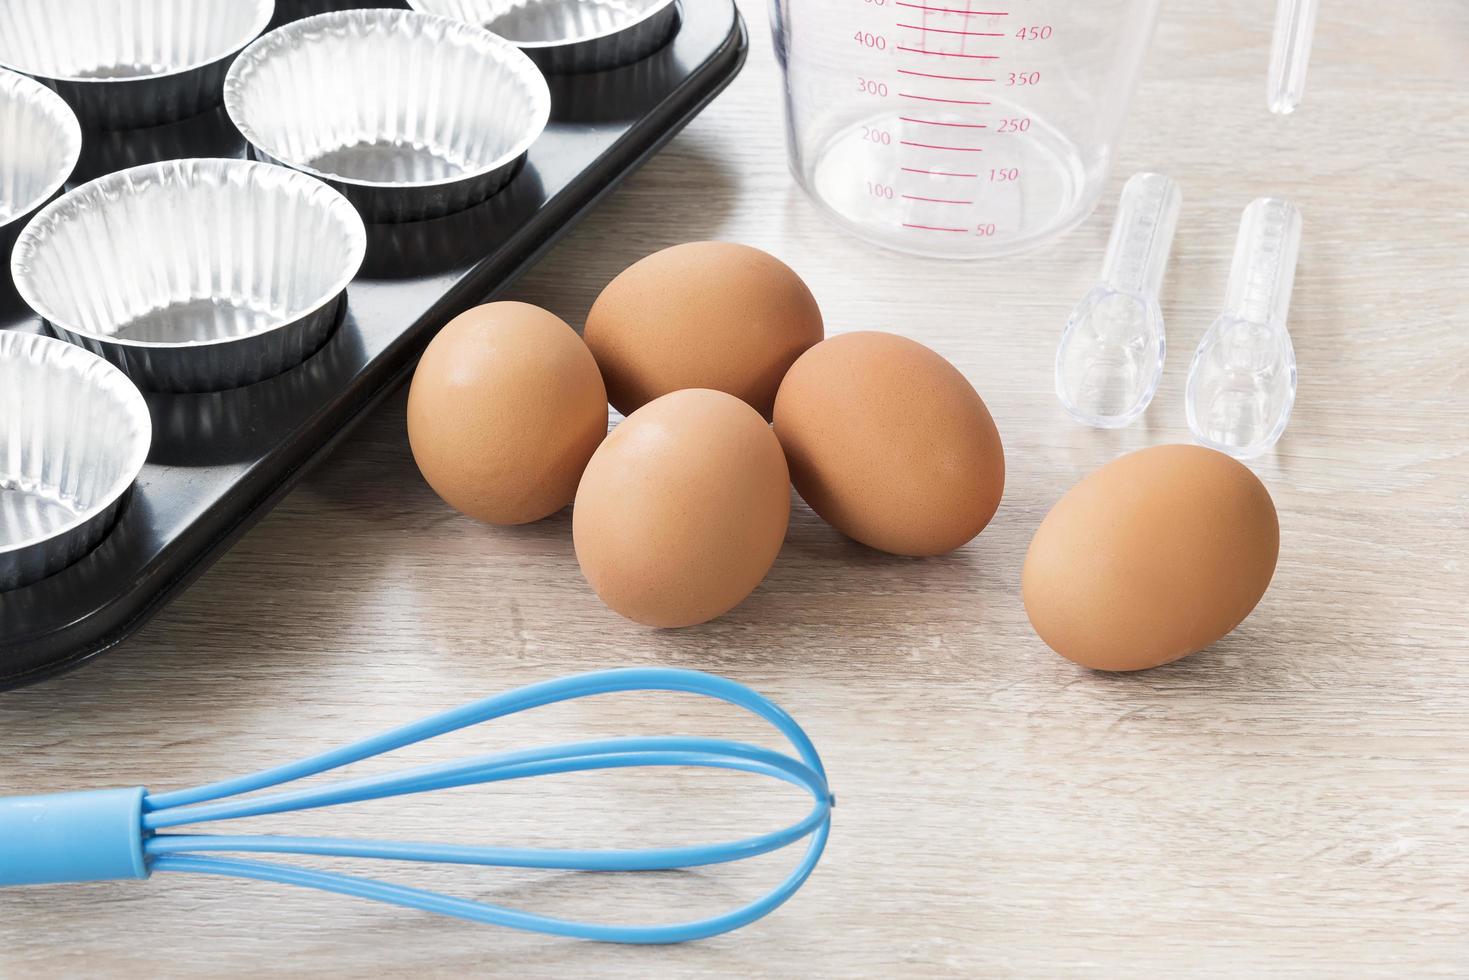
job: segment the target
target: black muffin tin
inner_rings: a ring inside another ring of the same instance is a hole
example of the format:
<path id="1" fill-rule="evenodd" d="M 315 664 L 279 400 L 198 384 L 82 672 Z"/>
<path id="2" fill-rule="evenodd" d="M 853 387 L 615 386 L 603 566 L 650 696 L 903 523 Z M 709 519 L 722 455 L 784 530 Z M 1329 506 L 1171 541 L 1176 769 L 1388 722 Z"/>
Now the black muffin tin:
<path id="1" fill-rule="evenodd" d="M 31 586 L 0 593 L 0 690 L 25 685 L 77 666 L 124 640 L 198 576 L 343 438 L 356 421 L 404 381 L 431 337 L 447 320 L 507 287 L 602 198 L 681 129 L 740 71 L 749 42 L 733 0 L 681 0 L 682 24 L 668 45 L 643 61 L 604 72 L 551 76 L 552 118 L 515 179 L 489 201 L 465 212 L 425 222 L 368 226 L 368 255 L 331 337 L 315 355 L 287 373 L 247 387 L 205 394 L 147 394 L 154 429 L 151 455 L 115 526 L 99 547 L 74 565 Z M 129 166 L 168 158 L 245 155 L 245 145 L 221 109 L 176 124 L 144 130 L 84 134 L 83 157 L 69 186 Z M 0 265 L 0 328 L 40 332 L 42 326 L 15 294 L 6 262 Z"/>

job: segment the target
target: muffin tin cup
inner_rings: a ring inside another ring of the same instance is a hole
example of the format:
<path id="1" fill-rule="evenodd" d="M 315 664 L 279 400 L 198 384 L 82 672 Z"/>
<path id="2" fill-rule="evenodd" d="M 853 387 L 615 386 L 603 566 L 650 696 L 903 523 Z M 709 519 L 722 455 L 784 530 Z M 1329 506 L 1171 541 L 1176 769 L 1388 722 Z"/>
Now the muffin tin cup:
<path id="1" fill-rule="evenodd" d="M 84 133 L 81 155 L 69 183 L 73 187 L 118 171 L 161 161 L 192 158 L 246 158 L 248 146 L 236 130 L 221 106 L 211 109 L 174 123 L 134 130 L 88 131 Z"/>
<path id="2" fill-rule="evenodd" d="M 82 140 L 80 126 L 73 112 L 58 95 L 30 78 L 0 68 L 0 146 L 6 148 L 0 154 L 0 257 L 7 254 L 27 220 L 59 191 L 73 172 L 80 156 Z"/>
<path id="3" fill-rule="evenodd" d="M 44 208 L 19 236 L 10 264 L 18 293 L 54 333 L 110 360 L 146 389 L 168 391 L 221 390 L 262 380 L 300 363 L 324 343 L 339 314 L 345 288 L 363 264 L 367 229 L 348 201 L 321 182 L 293 171 L 241 159 L 174 160 L 123 170 L 81 186 Z"/>
<path id="4" fill-rule="evenodd" d="M 225 79 L 224 98 L 228 114 L 251 145 L 253 157 L 316 175 L 343 193 L 370 223 L 424 220 L 465 209 L 493 195 L 517 173 L 526 153 L 549 121 L 550 97 L 546 81 L 534 64 L 511 44 L 478 27 L 445 18 L 405 10 L 373 9 L 325 14 L 296 21 L 262 37 L 241 54 Z"/>
<path id="5" fill-rule="evenodd" d="M 273 0 L 8 0 L 0 6 L 0 66 L 31 75 L 55 91 L 73 107 L 83 127 L 107 129 L 151 126 L 187 117 L 219 103 L 223 79 L 235 55 L 263 31 L 275 12 Z"/>
<path id="6" fill-rule="evenodd" d="M 270 25 L 271 30 L 294 21 L 321 14 L 346 10 L 376 8 L 391 8 L 402 9 L 406 8 L 406 0 L 276 0 L 274 17 Z"/>
<path id="7" fill-rule="evenodd" d="M 606 70 L 643 59 L 666 44 L 678 28 L 680 14 L 676 0 L 408 0 L 414 9 L 444 15 L 483 27 L 513 42 L 547 74 L 579 73 Z"/>
<path id="8" fill-rule="evenodd" d="M 105 537 L 147 457 L 151 439 L 151 424 L 145 400 L 134 384 L 112 365 L 64 341 L 27 333 L 0 330 L 0 593 L 37 581 L 79 560 Z"/>

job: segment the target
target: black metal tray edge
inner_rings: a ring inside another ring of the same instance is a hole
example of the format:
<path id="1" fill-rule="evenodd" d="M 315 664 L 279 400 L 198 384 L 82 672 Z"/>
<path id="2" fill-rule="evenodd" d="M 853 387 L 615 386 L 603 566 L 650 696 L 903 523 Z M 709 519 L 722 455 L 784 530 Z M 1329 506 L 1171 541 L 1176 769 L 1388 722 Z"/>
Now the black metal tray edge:
<path id="1" fill-rule="evenodd" d="M 648 141 L 625 143 L 608 156 L 604 175 L 584 170 L 576 184 L 586 184 L 586 193 L 574 195 L 565 208 L 544 208 L 531 220 L 542 227 L 535 246 L 496 279 L 497 265 L 490 256 L 469 271 L 443 299 L 436 309 L 458 311 L 506 290 L 612 191 L 686 127 L 737 76 L 748 55 L 748 30 L 736 7 L 730 31 L 722 47 L 715 51 L 682 89 L 639 120 L 635 132 L 649 134 Z M 18 673 L 0 676 L 0 692 L 27 686 L 69 672 L 125 641 L 216 562 L 230 547 L 273 508 L 317 463 L 328 457 L 368 414 L 409 378 L 421 352 L 438 328 L 455 313 L 425 317 L 442 321 L 430 329 L 422 320 L 404 332 L 405 343 L 379 364 L 386 377 L 362 397 L 328 436 L 308 449 L 273 483 L 261 484 L 254 499 L 234 522 L 218 529 L 196 557 L 115 628 L 82 644 L 73 654 Z M 548 217 L 554 209 L 558 220 Z"/>

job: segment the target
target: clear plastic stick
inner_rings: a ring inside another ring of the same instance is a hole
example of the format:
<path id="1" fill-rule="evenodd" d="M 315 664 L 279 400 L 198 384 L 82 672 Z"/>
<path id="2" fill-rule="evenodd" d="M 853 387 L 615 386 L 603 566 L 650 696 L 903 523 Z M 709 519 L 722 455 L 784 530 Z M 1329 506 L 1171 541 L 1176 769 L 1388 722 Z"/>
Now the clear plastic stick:
<path id="1" fill-rule="evenodd" d="M 1318 0 L 1279 0 L 1278 4 L 1268 81 L 1267 101 L 1271 112 L 1282 115 L 1292 113 L 1302 101 L 1313 43 L 1317 12 Z"/>
<path id="2" fill-rule="evenodd" d="M 1066 411 L 1080 423 L 1111 429 L 1129 424 L 1145 410 L 1159 386 L 1166 350 L 1164 325 L 1158 298 L 1181 208 L 1181 193 L 1175 181 L 1161 173 L 1138 173 L 1129 180 L 1122 193 L 1099 283 L 1091 289 L 1074 309 L 1063 334 L 1056 358 L 1056 392 Z"/>
<path id="3" fill-rule="evenodd" d="M 1226 296 L 1226 312 L 1257 322 L 1274 322 L 1285 327 L 1293 289 L 1299 250 L 1302 223 L 1299 211 L 1289 202 L 1272 198 L 1261 198 L 1251 203 L 1243 213 Z"/>
<path id="4" fill-rule="evenodd" d="M 1297 368 L 1287 322 L 1301 240 L 1302 223 L 1299 211 L 1286 201 L 1264 197 L 1251 203 L 1242 216 L 1224 308 L 1201 342 L 1190 367 L 1185 396 L 1189 428 L 1200 443 L 1241 458 L 1257 457 L 1275 445 L 1288 423 L 1296 394 Z"/>
<path id="5" fill-rule="evenodd" d="M 1167 266 L 1181 206 L 1181 193 L 1176 182 L 1164 174 L 1144 172 L 1134 175 L 1124 187 L 1103 266 L 1102 283 L 1114 289 L 1146 297 L 1157 298 Z"/>

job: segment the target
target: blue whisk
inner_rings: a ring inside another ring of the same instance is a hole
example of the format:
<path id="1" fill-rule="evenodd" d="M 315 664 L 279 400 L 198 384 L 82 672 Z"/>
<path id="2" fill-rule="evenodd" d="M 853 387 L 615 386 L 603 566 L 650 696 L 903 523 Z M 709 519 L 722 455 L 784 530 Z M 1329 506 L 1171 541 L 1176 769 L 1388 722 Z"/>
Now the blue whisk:
<path id="1" fill-rule="evenodd" d="M 676 669 L 632 668 L 584 674 L 518 688 L 301 761 L 187 790 L 156 794 L 139 787 L 0 799 L 0 886 L 147 877 L 161 871 L 223 875 L 303 886 L 480 922 L 551 934 L 620 943 L 672 943 L 709 937 L 748 925 L 783 904 L 807 880 L 825 848 L 833 803 L 819 756 L 806 734 L 780 707 L 745 686 L 712 674 Z M 181 825 L 295 811 L 542 775 L 632 767 L 694 767 L 733 770 L 773 777 L 809 792 L 815 804 L 804 818 L 782 830 L 725 843 L 657 849 L 611 850 L 530 849 L 290 836 L 161 833 Z M 704 920 L 653 926 L 598 924 L 555 918 L 361 877 L 253 860 L 212 856 L 214 852 L 312 855 L 507 867 L 597 871 L 673 870 L 737 861 L 774 851 L 808 838 L 801 863 L 769 893 L 741 908 Z M 502 753 L 268 794 L 236 798 L 351 764 L 475 724 L 550 704 L 601 694 L 636 691 L 683 692 L 711 697 L 746 709 L 771 723 L 794 747 L 800 758 L 737 741 L 694 737 L 629 737 Z"/>

